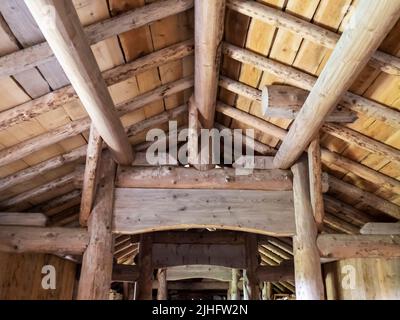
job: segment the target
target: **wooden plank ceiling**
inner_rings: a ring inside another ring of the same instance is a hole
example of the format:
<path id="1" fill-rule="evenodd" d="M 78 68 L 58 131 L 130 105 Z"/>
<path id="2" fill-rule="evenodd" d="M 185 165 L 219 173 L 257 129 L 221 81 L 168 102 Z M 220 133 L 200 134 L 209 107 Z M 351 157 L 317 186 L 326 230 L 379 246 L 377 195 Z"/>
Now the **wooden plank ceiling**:
<path id="1" fill-rule="evenodd" d="M 49 59 L 38 66 L 14 73 L 4 73 L 6 58 L 43 41 L 43 37 L 22 0 L 5 0 L 0 2 L 0 164 L 0 211 L 20 211 L 42 212 L 48 215 L 50 224 L 59 226 L 77 223 L 80 203 L 82 167 L 89 135 L 89 126 L 82 122 L 87 115 L 79 101 L 69 89 L 64 92 L 56 91 L 69 84 L 57 61 Z M 92 48 L 101 71 L 105 78 L 114 102 L 118 106 L 128 102 L 134 104 L 121 118 L 124 126 L 131 129 L 130 143 L 138 146 L 145 141 L 146 131 L 153 127 L 167 128 L 165 118 L 153 118 L 186 103 L 192 92 L 194 67 L 193 60 L 193 0 L 73 0 L 83 26 L 89 26 L 157 2 L 155 7 L 177 8 L 177 13 L 155 21 L 150 16 L 145 23 L 138 23 L 106 38 L 91 34 L 91 39 L 96 39 Z M 373 148 L 364 147 L 332 132 L 321 131 L 320 146 L 346 158 L 340 162 L 335 158 L 323 156 L 323 170 L 335 177 L 375 196 L 358 191 L 349 193 L 336 182 L 325 196 L 325 232 L 357 233 L 364 223 L 374 221 L 394 221 L 400 210 L 400 128 L 358 112 L 354 123 L 339 125 L 374 140 L 384 147 L 391 146 L 390 152 L 383 153 L 371 152 Z M 241 14 L 231 8 L 236 1 L 227 0 L 224 41 L 253 52 L 315 77 L 319 76 L 333 49 L 325 47 L 290 31 Z M 286 13 L 338 34 L 342 33 L 359 0 L 258 0 L 261 4 Z M 390 74 L 368 65 L 354 83 L 349 91 L 400 112 L 400 74 Z M 220 71 L 221 75 L 260 90 L 267 84 L 293 84 L 292 79 L 245 64 L 223 55 Z M 219 87 L 218 100 L 285 129 L 289 128 L 292 121 L 263 117 L 260 102 Z M 265 263 L 272 264 L 291 257 L 290 243 L 285 242 L 263 246 L 260 250 Z M 132 244 L 127 236 L 119 236 L 116 242 L 116 256 L 120 262 L 131 263 L 138 249 L 136 244 Z M 395 57 L 400 57 L 400 20 L 381 44 L 379 50 Z M 141 60 L 126 73 L 122 66 L 174 45 L 187 41 L 181 46 L 159 56 L 158 61 L 145 68 Z M 216 122 L 232 128 L 244 128 L 248 125 L 217 112 Z M 275 148 L 279 147 L 281 140 L 256 130 L 256 140 Z M 21 118 L 11 112 L 44 105 L 44 111 Z M 187 110 L 175 112 L 181 125 L 187 123 Z M 379 173 L 382 180 L 392 182 L 385 185 L 367 175 L 366 171 Z M 294 287 L 291 283 L 284 282 L 278 286 Z M 385 200 L 377 205 L 374 199 Z"/>

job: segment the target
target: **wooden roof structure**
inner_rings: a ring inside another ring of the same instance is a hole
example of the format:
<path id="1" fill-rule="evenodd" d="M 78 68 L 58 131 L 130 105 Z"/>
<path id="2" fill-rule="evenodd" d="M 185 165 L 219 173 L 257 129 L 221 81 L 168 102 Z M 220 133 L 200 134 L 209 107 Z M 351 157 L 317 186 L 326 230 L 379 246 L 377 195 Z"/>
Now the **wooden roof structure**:
<path id="1" fill-rule="evenodd" d="M 199 229 L 194 234 L 216 229 L 227 229 L 244 237 L 244 265 L 228 266 L 249 271 L 244 276 L 249 298 L 257 298 L 255 278 L 271 283 L 276 293 L 296 293 L 297 298 L 322 299 L 320 258 L 400 257 L 400 175 L 400 0 L 213 0 L 3 0 L 0 7 L 0 252 L 47 252 L 73 256 L 83 264 L 78 298 L 95 299 L 106 298 L 111 280 L 125 273 L 142 283 L 141 298 L 151 297 L 152 280 L 144 267 L 112 273 L 113 264 L 133 266 L 139 262 L 151 269 L 154 263 L 150 257 L 157 241 L 149 236 L 150 231 L 160 232 L 160 246 L 179 229 Z M 255 171 L 247 177 L 236 178 L 231 167 L 217 169 L 193 163 L 198 136 L 189 136 L 188 149 L 190 166 L 149 166 L 144 155 L 151 144 L 146 140 L 147 131 L 156 128 L 168 131 L 169 120 L 177 120 L 179 129 L 255 129 Z M 264 220 L 258 198 L 268 199 L 273 212 L 282 214 Z M 283 271 L 276 277 L 268 278 L 272 271 L 260 270 L 259 262 L 265 267 L 280 266 Z M 246 217 L 224 217 L 225 207 Z M 296 282 L 292 263 L 289 267 L 281 261 L 292 260 L 295 254 Z M 214 201 L 209 205 L 193 203 L 196 198 Z M 102 283 L 94 284 L 96 275 L 108 274 Z M 175 205 L 167 199 L 192 199 Z M 171 272 L 179 265 L 159 264 Z M 311 264 L 297 262 L 312 256 Z M 311 274 L 317 275 L 312 281 L 306 277 Z M 178 221 L 170 221 L 175 212 Z M 151 221 L 153 209 L 158 212 Z M 175 246 L 185 245 L 177 240 Z"/>

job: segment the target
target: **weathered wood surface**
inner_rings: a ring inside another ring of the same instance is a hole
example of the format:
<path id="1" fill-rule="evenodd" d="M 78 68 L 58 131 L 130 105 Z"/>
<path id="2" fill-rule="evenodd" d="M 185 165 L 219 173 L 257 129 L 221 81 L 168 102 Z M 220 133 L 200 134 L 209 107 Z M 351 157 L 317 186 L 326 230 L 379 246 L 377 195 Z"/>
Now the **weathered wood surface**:
<path id="1" fill-rule="evenodd" d="M 27 252 L 36 253 L 71 254 L 75 254 L 79 255 L 83 253 L 88 245 L 89 239 L 87 231 L 85 229 L 75 228 L 46 228 L 36 227 L 14 226 L 0 226 L 0 252 L 21 253 Z"/>
<path id="2" fill-rule="evenodd" d="M 295 277 L 294 274 L 294 264 L 292 260 L 285 260 L 278 266 L 258 266 L 256 270 L 256 274 L 259 281 L 271 282 L 288 281 L 294 281 Z"/>
<path id="3" fill-rule="evenodd" d="M 310 190 L 310 199 L 315 221 L 319 230 L 323 229 L 322 228 L 325 212 L 324 207 L 323 195 L 322 178 L 322 169 L 321 158 L 320 141 L 319 136 L 310 143 L 308 150 L 308 166 Z"/>
<path id="4" fill-rule="evenodd" d="M 137 300 L 152 300 L 152 292 L 153 276 L 154 268 L 152 258 L 152 239 L 151 235 L 145 234 L 141 236 L 139 247 L 139 257 L 138 261 L 139 271 L 139 276 L 137 284 Z"/>
<path id="5" fill-rule="evenodd" d="M 367 223 L 361 228 L 360 232 L 361 234 L 370 235 L 400 235 L 400 222 L 395 222 L 397 223 Z"/>
<path id="6" fill-rule="evenodd" d="M 252 232 L 275 236 L 290 236 L 294 234 L 294 223 L 292 195 L 292 191 L 275 191 L 267 192 L 263 191 L 233 190 L 209 190 L 193 189 L 189 190 L 157 189 L 138 189 L 116 188 L 113 224 L 113 232 L 117 233 L 130 234 L 177 229 L 200 228 L 212 228 Z"/>
<path id="7" fill-rule="evenodd" d="M 104 181 L 99 188 L 88 223 L 88 230 L 90 238 L 89 244 L 83 256 L 80 280 L 79 279 L 78 296 L 78 300 L 104 300 L 108 298 L 111 282 L 113 262 L 114 244 L 113 236 L 111 231 L 112 217 L 112 211 L 114 200 L 114 182 L 116 166 L 110 155 L 106 153 L 103 158 L 101 165 L 101 172 L 105 177 Z"/>
<path id="8" fill-rule="evenodd" d="M 28 0 L 25 2 L 40 28 L 76 92 L 99 133 L 106 143 L 117 161 L 121 164 L 127 165 L 133 161 L 133 153 L 121 122 L 115 110 L 113 101 L 105 83 L 94 55 L 87 41 L 77 13 L 72 2 L 61 0 L 56 1 L 52 0 Z M 56 15 L 56 19 L 51 15 Z"/>
<path id="9" fill-rule="evenodd" d="M 157 300 L 167 300 L 168 298 L 168 289 L 167 274 L 167 270 L 166 268 L 162 268 L 157 270 L 157 279 L 158 283 L 157 296 Z"/>
<path id="10" fill-rule="evenodd" d="M 42 213 L 14 212 L 0 212 L 0 225 L 10 225 L 29 226 L 33 226 L 42 227 L 46 226 L 47 222 L 47 216 Z"/>
<path id="11" fill-rule="evenodd" d="M 245 268 L 245 249 L 244 245 L 220 244 L 153 244 L 153 260 L 154 268 L 161 268 L 173 266 L 188 265 L 211 265 L 235 268 Z"/>
<path id="12" fill-rule="evenodd" d="M 235 169 L 226 168 L 224 169 L 214 169 L 206 171 L 199 171 L 192 168 L 174 167 L 167 167 L 169 166 L 151 168 L 139 167 L 134 168 L 121 166 L 118 170 L 117 177 L 116 186 L 122 188 L 158 188 L 181 189 L 189 189 L 193 188 L 200 189 L 219 189 L 252 190 L 292 190 L 291 172 L 279 170 L 255 170 L 250 175 L 240 176 L 236 175 Z"/>
<path id="13" fill-rule="evenodd" d="M 317 239 L 317 244 L 321 257 L 326 257 L 339 259 L 354 258 L 391 258 L 400 257 L 400 236 L 396 235 L 353 235 L 331 234 L 326 234 L 322 235 L 319 235 Z"/>

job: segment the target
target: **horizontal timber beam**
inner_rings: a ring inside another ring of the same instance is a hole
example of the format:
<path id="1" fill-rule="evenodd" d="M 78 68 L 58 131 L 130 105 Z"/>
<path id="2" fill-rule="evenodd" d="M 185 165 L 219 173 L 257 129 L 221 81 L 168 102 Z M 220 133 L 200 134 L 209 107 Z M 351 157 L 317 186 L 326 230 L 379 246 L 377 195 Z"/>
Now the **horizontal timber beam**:
<path id="1" fill-rule="evenodd" d="M 116 186 L 120 188 L 143 188 L 188 189 L 196 188 L 197 189 L 218 189 L 241 190 L 276 190 L 283 191 L 292 189 L 291 173 L 283 170 L 254 170 L 251 175 L 243 176 L 235 176 L 235 169 L 230 168 L 218 169 L 214 169 L 207 171 L 198 171 L 193 168 L 173 167 L 164 166 L 162 167 L 128 167 L 122 166 L 118 168 Z"/>
<path id="2" fill-rule="evenodd" d="M 156 21 L 182 12 L 193 8 L 193 0 L 161 0 L 129 11 L 111 18 L 84 27 L 87 40 L 92 45 L 108 38 L 128 31 L 132 29 L 136 29 L 152 23 Z M 21 72 L 26 71 L 54 59 L 53 52 L 47 42 L 44 42 L 9 54 L 4 56 L 0 57 L 0 78 L 17 74 Z"/>
<path id="3" fill-rule="evenodd" d="M 312 90 L 317 80 L 317 78 L 306 73 L 253 52 L 227 43 L 223 43 L 223 53 L 235 60 L 248 64 L 256 68 L 274 75 L 279 79 L 287 81 L 291 85 L 310 91 Z M 337 103 L 345 107 L 358 113 L 362 113 L 386 123 L 395 128 L 400 125 L 400 112 L 386 106 L 347 91 Z"/>
<path id="4" fill-rule="evenodd" d="M 182 190 L 172 189 L 152 189 L 116 188 L 115 195 L 113 232 L 123 234 L 135 234 L 147 232 L 162 231 L 178 229 L 203 228 L 213 228 L 236 231 L 250 232 L 274 236 L 291 236 L 294 232 L 294 221 L 292 195 L 291 191 L 228 190 L 215 190 L 193 189 Z"/>
<path id="5" fill-rule="evenodd" d="M 395 222 L 397 223 L 367 223 L 361 228 L 360 232 L 361 234 L 370 235 L 400 235 L 400 222 Z"/>
<path id="6" fill-rule="evenodd" d="M 259 281 L 266 282 L 292 281 L 294 281 L 294 265 L 293 260 L 283 260 L 279 266 L 261 266 L 257 267 L 256 271 L 256 275 Z"/>
<path id="7" fill-rule="evenodd" d="M 85 229 L 75 228 L 45 228 L 35 227 L 13 226 L 0 226 L 0 251 L 12 253 L 44 253 L 81 255 L 85 250 L 89 241 L 88 233 Z"/>
<path id="8" fill-rule="evenodd" d="M 47 218 L 43 213 L 13 212 L 0 212 L 0 225 L 8 225 L 29 226 L 44 227 L 47 223 Z"/>
<path id="9" fill-rule="evenodd" d="M 227 0 L 226 7 L 255 19 L 282 29 L 290 31 L 303 38 L 326 47 L 333 50 L 340 38 L 340 35 L 327 29 L 299 18 L 286 12 L 252 1 L 244 0 Z M 373 66 L 380 69 L 384 72 L 394 75 L 400 75 L 400 58 L 378 51 L 373 54 L 369 63 Z"/>
<path id="10" fill-rule="evenodd" d="M 323 235 L 319 235 L 317 239 L 317 245 L 322 258 L 323 257 L 342 259 L 353 258 L 391 258 L 400 257 L 400 236 L 386 235 L 353 235 L 331 234 L 325 234 Z"/>

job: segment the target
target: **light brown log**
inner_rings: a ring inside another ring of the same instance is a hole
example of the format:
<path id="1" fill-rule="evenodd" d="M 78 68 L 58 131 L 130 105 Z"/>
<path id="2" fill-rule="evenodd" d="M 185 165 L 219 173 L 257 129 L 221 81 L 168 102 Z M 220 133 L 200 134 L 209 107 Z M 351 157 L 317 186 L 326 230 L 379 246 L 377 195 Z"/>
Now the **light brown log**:
<path id="1" fill-rule="evenodd" d="M 158 285 L 157 294 L 157 300 L 168 300 L 168 290 L 167 273 L 167 269 L 165 268 L 161 268 L 163 269 L 158 269 L 157 274 Z"/>
<path id="2" fill-rule="evenodd" d="M 151 235 L 142 235 L 141 238 L 139 250 L 139 259 L 138 263 L 139 267 L 139 278 L 137 284 L 137 300 L 152 300 L 153 271 L 154 271 L 152 260 L 152 240 Z"/>
<path id="3" fill-rule="evenodd" d="M 349 128 L 341 126 L 334 124 L 325 124 L 322 129 L 323 131 L 332 135 L 351 144 L 354 144 L 362 148 L 371 152 L 371 153 L 379 155 L 388 159 L 388 160 L 396 162 L 400 165 L 400 150 L 373 139 L 369 137 L 355 131 Z"/>
<path id="4" fill-rule="evenodd" d="M 270 282 L 265 282 L 263 283 L 262 296 L 262 300 L 273 300 L 273 294 L 272 283 Z"/>
<path id="5" fill-rule="evenodd" d="M 293 243 L 295 270 L 296 294 L 296 299 L 301 300 L 324 300 L 324 290 L 319 253 L 316 245 L 317 231 L 317 227 L 312 212 L 312 207 L 310 201 L 310 197 L 309 178 L 307 160 L 304 156 L 292 167 L 293 177 L 293 187 L 296 229 L 296 234 L 293 238 Z"/>
<path id="6" fill-rule="evenodd" d="M 290 31 L 301 37 L 331 49 L 334 49 L 340 38 L 340 35 L 317 25 L 298 18 L 293 15 L 253 1 L 241 0 L 227 0 L 227 7 L 248 16 L 279 28 Z M 370 64 L 389 74 L 400 75 L 400 59 L 380 51 L 376 51 L 373 55 L 370 61 Z"/>
<path id="7" fill-rule="evenodd" d="M 295 119 L 307 98 L 309 92 L 305 90 L 294 87 L 279 85 L 273 85 L 269 86 L 264 86 L 262 90 L 262 112 L 263 116 L 286 119 Z M 345 108 L 338 106 L 336 106 L 330 114 L 326 118 L 326 122 L 347 123 L 351 123 L 357 120 L 357 115 L 353 112 Z"/>
<path id="8" fill-rule="evenodd" d="M 260 292 L 259 281 L 257 277 L 257 273 L 256 271 L 259 265 L 258 248 L 257 236 L 254 234 L 248 234 L 246 238 L 245 247 L 246 253 L 245 280 L 244 286 L 246 286 L 246 290 L 249 300 L 260 300 Z"/>
<path id="9" fill-rule="evenodd" d="M 162 0 L 129 11 L 112 18 L 97 22 L 86 27 L 84 29 L 89 44 L 94 44 L 108 38 L 125 32 L 134 29 L 147 25 L 158 20 L 187 10 L 193 7 L 193 0 Z M 12 75 L 25 71 L 55 59 L 52 51 L 47 41 L 6 55 L 0 58 L 0 77 Z"/>
<path id="10" fill-rule="evenodd" d="M 313 76 L 289 66 L 283 64 L 270 59 L 253 52 L 246 49 L 240 48 L 230 44 L 223 43 L 223 53 L 234 59 L 243 63 L 251 65 L 260 70 L 268 72 L 282 80 L 290 79 L 289 83 L 297 87 L 310 91 L 318 80 Z M 356 112 L 365 114 L 388 124 L 395 128 L 399 126 L 400 122 L 400 113 L 396 110 L 350 92 L 346 92 L 343 96 L 339 104 L 347 108 Z"/>
<path id="11" fill-rule="evenodd" d="M 174 61 L 192 54 L 194 50 L 193 40 L 188 40 L 177 44 L 154 52 L 123 65 L 104 72 L 103 76 L 108 86 L 115 84 L 130 78 L 141 72 L 145 71 L 169 62 Z M 0 112 L 0 128 L 5 129 L 10 127 L 23 121 L 29 120 L 39 115 L 62 106 L 67 103 L 76 101 L 78 98 L 72 86 L 66 86 L 66 87 L 56 90 L 45 95 L 4 111 Z M 168 89 L 168 87 L 162 89 L 160 94 Z"/>
<path id="12" fill-rule="evenodd" d="M 279 127 L 273 124 L 259 118 L 253 116 L 245 112 L 227 105 L 221 102 L 217 103 L 216 111 L 221 113 L 227 116 L 235 119 L 253 128 L 278 138 L 279 139 L 283 139 L 287 134 L 286 130 Z"/>
<path id="13" fill-rule="evenodd" d="M 374 194 L 358 188 L 350 184 L 343 181 L 332 176 L 329 176 L 329 181 L 330 189 L 335 192 L 339 193 L 358 200 L 393 217 L 400 220 L 400 207 L 393 203 L 382 198 L 381 198 Z"/>
<path id="14" fill-rule="evenodd" d="M 90 129 L 91 119 L 87 117 L 82 119 L 76 120 L 30 139 L 4 149 L 0 151 L 0 167 L 22 158 L 45 147 L 86 131 Z M 169 96 L 173 94 L 192 87 L 193 83 L 193 78 L 189 77 L 177 81 L 157 88 L 142 95 L 140 95 L 127 102 L 117 106 L 117 110 L 120 116 L 139 109 L 150 103 Z M 177 107 L 161 114 L 145 120 L 158 119 L 162 115 L 165 117 L 168 113 L 173 114 L 180 107 Z M 131 127 L 138 127 L 140 123 L 126 128 L 128 135 L 132 134 Z M 168 119 L 163 122 L 169 121 Z"/>
<path id="15" fill-rule="evenodd" d="M 243 231 L 275 236 L 293 236 L 294 230 L 292 191 L 227 190 L 213 190 L 189 189 L 185 190 L 163 189 L 157 189 L 117 188 L 115 194 L 116 198 L 114 208 L 113 232 L 123 234 L 138 234 L 148 232 L 182 229 L 201 228 L 214 228 L 235 231 Z"/>
<path id="16" fill-rule="evenodd" d="M 195 79 L 194 102 L 199 111 L 199 118 L 204 128 L 209 129 L 213 127 L 218 84 L 218 80 L 221 51 L 220 44 L 222 40 L 224 27 L 225 7 L 225 0 L 217 0 L 211 1 L 195 0 L 194 8 L 195 14 Z"/>
<path id="17" fill-rule="evenodd" d="M 291 126 L 287 136 L 283 141 L 274 159 L 274 163 L 277 167 L 286 169 L 293 164 L 313 138 L 325 121 L 326 117 L 339 102 L 342 97 L 365 66 L 385 36 L 389 32 L 400 16 L 400 2 L 394 2 L 390 0 L 373 2 L 364 0 L 360 2 L 357 8 L 328 61 L 317 80 L 301 110 Z"/>
<path id="18" fill-rule="evenodd" d="M 224 76 L 220 76 L 219 84 L 221 87 L 255 101 L 261 104 L 264 116 L 288 119 L 294 119 L 307 98 L 309 92 L 302 89 L 290 86 L 281 86 L 279 85 L 265 86 L 262 91 Z M 327 122 L 342 122 L 349 123 L 354 122 L 357 118 L 355 113 L 338 106 L 332 112 L 327 118 Z M 268 94 L 268 101 L 264 102 L 263 97 L 267 96 Z"/>
<path id="19" fill-rule="evenodd" d="M 120 188 L 159 188 L 182 189 L 189 189 L 193 188 L 200 189 L 223 189 L 246 190 L 292 190 L 291 172 L 278 170 L 254 170 L 252 174 L 247 176 L 236 176 L 234 169 L 227 168 L 221 169 L 214 169 L 204 172 L 189 168 L 163 166 L 154 168 L 144 167 L 122 167 L 118 168 L 116 186 Z"/>
<path id="20" fill-rule="evenodd" d="M 35 227 L 13 226 L 0 226 L 0 252 L 19 253 L 41 253 L 81 255 L 87 247 L 89 240 L 89 238 L 86 230 L 78 228 L 45 228 Z"/>
<path id="21" fill-rule="evenodd" d="M 256 270 L 256 274 L 259 281 L 263 282 L 269 282 L 290 281 L 294 281 L 294 267 L 293 260 L 284 260 L 277 266 L 267 266 L 269 265 L 262 266 L 258 266 Z"/>
<path id="22" fill-rule="evenodd" d="M 327 226 L 342 233 L 353 235 L 355 234 L 359 234 L 359 228 L 354 226 L 351 224 L 335 216 L 328 213 L 325 213 L 323 223 Z"/>
<path id="23" fill-rule="evenodd" d="M 392 235 L 352 235 L 330 234 L 318 235 L 317 244 L 321 257 L 325 257 L 341 259 L 356 258 L 391 258 L 400 257 L 400 236 Z"/>
<path id="24" fill-rule="evenodd" d="M 176 244 L 159 244 L 153 243 L 153 264 L 154 268 L 160 268 L 184 265 L 211 265 L 232 268 L 245 268 L 245 249 L 244 244 L 221 244 L 217 243 L 211 244 L 186 244 L 182 243 Z"/>
<path id="25" fill-rule="evenodd" d="M 320 146 L 320 141 L 318 137 L 312 140 L 308 148 L 308 157 L 310 190 L 310 199 L 314 217 L 318 229 L 322 230 L 324 218 L 324 209 L 322 179 L 321 153 Z"/>
<path id="26" fill-rule="evenodd" d="M 193 282 L 181 282 L 175 281 L 177 282 L 170 282 L 168 287 L 170 290 L 195 291 L 202 291 L 213 290 L 225 291 L 229 289 L 229 284 L 226 282 L 215 281 Z M 158 283 L 157 281 L 153 281 L 152 288 L 157 289 L 158 287 Z"/>
<path id="27" fill-rule="evenodd" d="M 113 258 L 114 245 L 113 236 L 111 232 L 112 216 L 112 211 L 114 199 L 114 182 L 116 165 L 109 154 L 106 152 L 102 158 L 101 171 L 105 178 L 103 183 L 100 185 L 91 214 L 88 221 L 88 228 L 90 239 L 88 247 L 84 253 L 83 258 L 78 290 L 78 300 L 104 300 L 108 298 L 112 278 Z"/>
<path id="28" fill-rule="evenodd" d="M 100 70 L 93 53 L 86 38 L 78 16 L 72 2 L 65 0 L 29 0 L 25 2 L 36 21 L 80 99 L 99 133 L 107 144 L 113 155 L 118 162 L 122 164 L 130 164 L 133 160 L 133 153 L 121 122 L 114 108 L 114 104 L 105 82 L 102 77 Z"/>
<path id="29" fill-rule="evenodd" d="M 56 179 L 50 182 L 19 194 L 11 198 L 5 200 L 0 203 L 0 208 L 10 208 L 26 200 L 46 194 L 48 192 L 64 186 L 70 184 L 74 183 L 83 173 L 83 167 L 78 167 L 71 173 Z"/>
<path id="30" fill-rule="evenodd" d="M 86 162 L 84 175 L 83 180 L 82 194 L 79 218 L 80 223 L 82 226 L 86 226 L 93 205 L 100 176 L 99 171 L 100 170 L 101 156 L 103 145 L 103 141 L 97 130 L 93 124 L 91 126 L 88 143 L 86 158 Z"/>
<path id="31" fill-rule="evenodd" d="M 364 165 L 346 158 L 340 155 L 323 148 L 321 150 L 321 156 L 323 161 L 329 163 L 334 163 L 373 183 L 377 184 L 377 183 L 395 192 L 399 187 L 399 183 L 397 180 L 382 173 L 374 170 Z M 283 139 L 286 131 L 269 123 L 247 113 L 226 105 L 223 106 L 222 113 L 249 126 L 256 124 L 256 128 L 267 134 L 272 134 L 279 139 Z M 263 122 L 268 124 L 265 128 Z M 270 125 L 274 126 L 272 131 Z M 395 211 L 398 209 L 392 209 Z M 384 213 L 385 211 L 381 209 Z"/>
<path id="32" fill-rule="evenodd" d="M 0 225 L 31 226 L 43 227 L 46 226 L 47 222 L 47 218 L 44 214 L 40 213 L 30 213 L 26 212 L 22 213 L 16 212 L 0 212 Z"/>
<path id="33" fill-rule="evenodd" d="M 232 269 L 231 274 L 232 279 L 230 283 L 230 293 L 229 300 L 240 300 L 240 294 L 238 286 L 239 278 L 240 278 L 239 271 L 238 269 Z"/>
<path id="34" fill-rule="evenodd" d="M 395 222 L 397 223 L 367 223 L 361 228 L 360 233 L 366 235 L 400 235 L 400 222 Z"/>

